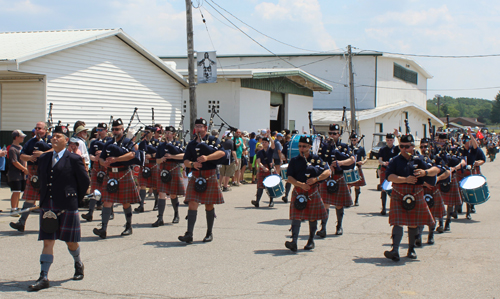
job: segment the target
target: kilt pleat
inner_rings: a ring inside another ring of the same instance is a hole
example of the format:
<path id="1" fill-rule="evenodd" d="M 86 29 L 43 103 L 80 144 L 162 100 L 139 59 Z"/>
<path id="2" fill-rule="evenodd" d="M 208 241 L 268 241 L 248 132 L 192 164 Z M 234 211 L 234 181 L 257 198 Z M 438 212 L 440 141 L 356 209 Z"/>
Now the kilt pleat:
<path id="1" fill-rule="evenodd" d="M 450 206 L 457 205 L 461 205 L 462 201 L 461 197 L 457 177 L 459 176 L 455 173 L 453 174 L 452 174 L 450 191 L 446 192 L 441 192 L 442 197 L 445 205 Z"/>
<path id="2" fill-rule="evenodd" d="M 66 242 L 81 242 L 81 232 L 79 215 L 78 210 L 72 211 L 66 211 L 58 216 L 59 225 L 59 229 L 55 233 L 49 234 L 44 232 L 41 228 L 41 224 L 44 211 L 52 210 L 57 215 L 61 210 L 48 209 L 42 208 L 43 212 L 40 213 L 39 220 L 40 225 L 39 234 L 38 240 L 60 240 Z"/>
<path id="3" fill-rule="evenodd" d="M 163 192 L 167 194 L 178 195 L 185 195 L 185 190 L 184 185 L 182 179 L 181 168 L 177 167 L 178 163 L 174 161 L 167 161 L 161 164 L 158 169 L 156 176 L 155 175 L 156 181 L 156 185 L 159 192 Z M 171 182 L 166 183 L 162 182 L 160 175 L 161 170 L 167 170 L 171 172 L 172 178 Z M 171 170 L 176 167 L 177 169 Z"/>
<path id="4" fill-rule="evenodd" d="M 438 185 L 437 185 L 430 188 L 428 188 L 424 187 L 424 194 L 428 194 L 432 195 L 434 200 L 434 204 L 432 208 L 430 208 L 431 213 L 434 218 L 437 219 L 442 218 L 446 213 L 443 199 Z"/>
<path id="5" fill-rule="evenodd" d="M 107 173 L 107 168 L 102 166 L 97 163 L 99 162 L 94 162 L 94 164 L 91 171 L 91 189 L 92 191 L 96 189 L 100 191 L 102 191 L 103 187 L 105 187 L 105 186 L 106 176 L 101 183 L 98 183 L 97 180 L 97 173 L 100 171 L 104 171 L 104 173 Z"/>
<path id="6" fill-rule="evenodd" d="M 364 178 L 364 174 L 361 167 L 359 165 L 358 167 L 358 171 L 361 179 L 358 181 L 352 184 L 348 184 L 348 187 L 353 187 L 351 186 L 359 187 L 366 186 L 366 182 Z"/>
<path id="7" fill-rule="evenodd" d="M 270 171 L 266 172 L 259 169 L 259 171 L 257 173 L 257 189 L 265 189 L 265 187 L 263 183 L 263 181 L 267 176 L 271 175 L 271 173 Z"/>
<path id="8" fill-rule="evenodd" d="M 389 220 L 390 225 L 409 226 L 415 226 L 424 225 L 433 226 L 435 223 L 434 219 L 423 196 L 423 186 L 421 185 L 399 184 L 393 183 L 393 188 L 390 205 Z M 414 209 L 408 211 L 403 208 L 402 201 L 403 196 L 407 194 L 412 194 L 416 200 L 416 204 Z"/>
<path id="9" fill-rule="evenodd" d="M 343 174 L 334 174 L 333 178 L 339 185 L 338 191 L 335 193 L 328 193 L 327 188 L 327 183 L 328 179 L 320 183 L 319 190 L 320 196 L 324 203 L 324 204 L 328 204 L 336 206 L 348 207 L 354 205 L 347 185 L 344 178 Z"/>
<path id="10" fill-rule="evenodd" d="M 146 186 L 147 188 L 151 188 L 156 189 L 157 187 L 157 182 L 156 178 L 158 175 L 158 167 L 156 163 L 147 163 L 143 166 L 145 167 L 149 167 L 151 169 L 151 173 L 150 177 L 146 178 L 143 177 L 142 173 L 143 167 L 141 167 L 141 171 L 139 172 L 138 179 L 139 186 Z"/>
<path id="11" fill-rule="evenodd" d="M 116 173 L 108 171 L 108 180 L 113 178 L 118 180 L 124 175 L 125 175 L 119 182 L 119 189 L 115 192 L 111 193 L 107 191 L 106 184 L 101 192 L 103 201 L 107 201 L 115 203 L 125 204 L 130 203 L 136 203 L 140 202 L 140 195 L 131 170 L 127 173 L 123 172 L 118 172 Z"/>
<path id="12" fill-rule="evenodd" d="M 40 192 L 39 188 L 34 188 L 31 184 L 31 178 L 33 175 L 37 175 L 37 170 L 38 166 L 36 165 L 28 165 L 28 172 L 29 170 L 28 181 L 27 179 L 25 190 L 23 194 L 22 199 L 26 201 L 33 201 L 40 200 Z"/>
<path id="13" fill-rule="evenodd" d="M 186 200 L 190 201 L 194 201 L 203 204 L 223 204 L 224 200 L 220 188 L 219 189 L 215 168 L 210 170 L 201 170 L 201 176 L 198 170 L 193 170 L 193 176 L 189 180 L 186 192 Z M 196 177 L 200 177 L 198 176 L 204 177 L 207 181 L 207 189 L 203 192 L 197 192 L 194 188 Z"/>
<path id="14" fill-rule="evenodd" d="M 319 194 L 319 189 L 318 185 L 313 185 L 310 190 L 306 191 L 300 188 L 294 187 L 290 204 L 290 219 L 293 220 L 311 220 L 309 221 L 326 219 L 328 216 L 327 211 L 321 198 Z M 306 208 L 303 210 L 297 210 L 294 205 L 295 199 L 300 194 L 307 195 L 309 199 Z"/>

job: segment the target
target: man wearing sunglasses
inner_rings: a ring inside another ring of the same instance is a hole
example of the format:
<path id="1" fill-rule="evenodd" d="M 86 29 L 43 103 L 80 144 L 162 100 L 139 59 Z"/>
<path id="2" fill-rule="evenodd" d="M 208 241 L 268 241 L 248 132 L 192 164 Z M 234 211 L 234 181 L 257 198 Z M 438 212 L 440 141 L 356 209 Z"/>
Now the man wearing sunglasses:
<path id="1" fill-rule="evenodd" d="M 263 194 L 265 187 L 263 183 L 265 178 L 272 174 L 271 172 L 274 166 L 273 159 L 273 155 L 275 148 L 275 144 L 271 137 L 270 131 L 267 130 L 262 140 L 263 149 L 258 151 L 256 159 L 256 165 L 258 165 L 257 182 L 257 187 L 256 200 L 252 200 L 251 202 L 255 207 L 259 207 L 260 200 Z M 273 198 L 270 198 L 269 207 L 273 207 L 274 205 Z"/>
<path id="2" fill-rule="evenodd" d="M 458 182 L 467 177 L 478 173 L 478 167 L 484 163 L 484 161 L 477 161 L 478 154 L 480 157 L 482 156 L 478 153 L 479 149 L 480 151 L 478 142 L 472 134 L 470 126 L 467 130 L 467 135 L 464 135 L 462 139 L 463 145 L 459 150 L 461 155 L 466 162 L 465 169 L 462 171 L 458 172 Z M 467 206 L 466 218 L 471 221 L 471 213 L 474 208 L 474 213 L 475 211 L 474 206 L 468 203 L 467 202 L 466 208 Z"/>
<path id="3" fill-rule="evenodd" d="M 413 155 L 414 151 L 414 137 L 410 134 L 401 136 L 400 145 L 401 154 L 391 159 L 387 168 L 386 175 L 387 179 L 392 183 L 393 188 L 390 205 L 389 220 L 390 225 L 393 226 L 392 233 L 393 242 L 391 251 L 385 251 L 384 256 L 395 261 L 400 261 L 399 248 L 403 235 L 403 226 L 408 226 L 409 241 L 407 257 L 413 259 L 417 258 L 415 251 L 415 242 L 418 231 L 418 226 L 423 225 L 434 226 L 435 222 L 428 207 L 423 196 L 423 183 L 426 182 L 433 184 L 440 171 L 438 167 L 431 167 L 419 157 Z M 413 202 L 414 206 L 410 207 Z"/>
<path id="4" fill-rule="evenodd" d="M 354 205 L 359 206 L 358 200 L 359 202 L 360 189 L 362 186 L 366 186 L 366 183 L 362 169 L 362 166 L 366 163 L 367 159 L 366 153 L 364 147 L 358 146 L 359 140 L 357 134 L 353 133 L 350 137 L 351 145 L 353 153 L 356 158 L 356 166 L 358 167 L 358 171 L 360 176 L 360 180 L 352 184 L 348 184 L 350 189 L 353 185 L 355 189 L 355 200 Z"/>
<path id="5" fill-rule="evenodd" d="M 332 178 L 338 185 L 338 189 L 332 193 L 328 192 L 327 184 L 328 180 L 325 181 L 320 184 L 320 194 L 329 215 L 329 209 L 331 205 L 335 205 L 336 214 L 337 218 L 336 235 L 342 235 L 343 233 L 342 224 L 344 212 L 344 207 L 349 207 L 353 205 L 351 196 L 343 175 L 344 170 L 354 169 L 355 159 L 348 145 L 340 142 L 340 126 L 337 124 L 331 124 L 329 128 L 329 138 L 320 147 L 319 152 L 319 156 L 330 166 Z M 317 235 L 322 238 L 327 237 L 326 229 L 328 218 L 322 220 L 321 226 L 321 230 L 317 232 Z"/>
<path id="6" fill-rule="evenodd" d="M 394 142 L 395 134 L 389 133 L 386 136 L 386 141 L 387 145 L 380 149 L 378 158 L 379 160 L 380 170 L 379 172 L 380 184 L 381 186 L 386 179 L 385 174 L 390 160 L 395 157 L 400 153 L 400 149 L 398 147 L 394 146 Z M 386 211 L 387 193 L 382 189 L 381 194 L 382 208 L 381 215 L 386 215 Z M 397 130 L 394 132 L 397 133 Z"/>
<path id="7" fill-rule="evenodd" d="M 47 124 L 44 122 L 37 122 L 35 129 L 35 136 L 25 143 L 21 152 L 21 160 L 27 162 L 28 169 L 29 173 L 28 178 L 28 182 L 22 197 L 25 201 L 23 205 L 22 209 L 31 208 L 35 206 L 35 201 L 39 199 L 39 190 L 37 170 L 38 168 L 38 159 L 43 153 L 53 151 L 50 144 L 51 137 L 47 135 Z M 10 227 L 24 233 L 25 224 L 30 212 L 24 212 L 21 216 L 18 222 L 10 222 Z"/>

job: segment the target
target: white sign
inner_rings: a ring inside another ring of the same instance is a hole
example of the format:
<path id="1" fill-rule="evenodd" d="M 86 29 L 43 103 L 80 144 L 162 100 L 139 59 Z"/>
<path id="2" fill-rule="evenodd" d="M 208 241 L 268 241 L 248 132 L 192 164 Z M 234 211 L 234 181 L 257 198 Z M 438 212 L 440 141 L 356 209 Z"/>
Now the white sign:
<path id="1" fill-rule="evenodd" d="M 279 106 L 270 106 L 270 120 L 274 120 L 274 121 L 278 120 L 279 108 Z"/>
<path id="2" fill-rule="evenodd" d="M 214 51 L 210 52 L 197 52 L 197 80 L 198 84 L 207 83 L 217 83 L 217 73 L 216 52 Z"/>

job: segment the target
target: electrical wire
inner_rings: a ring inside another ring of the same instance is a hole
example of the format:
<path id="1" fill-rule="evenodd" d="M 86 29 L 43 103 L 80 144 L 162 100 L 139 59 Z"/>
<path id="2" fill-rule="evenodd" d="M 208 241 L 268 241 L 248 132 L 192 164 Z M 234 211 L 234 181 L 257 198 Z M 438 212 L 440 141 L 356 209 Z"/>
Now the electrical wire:
<path id="1" fill-rule="evenodd" d="M 206 20 L 203 14 L 201 7 L 199 7 L 200 15 L 201 13 L 202 20 L 205 26 L 207 33 L 212 45 L 214 51 L 216 51 L 216 49 L 212 39 L 207 25 Z M 224 73 L 224 69 L 221 62 L 219 58 L 217 56 L 217 60 L 219 65 L 222 72 L 222 75 L 225 80 L 226 78 Z"/>
<path id="2" fill-rule="evenodd" d="M 497 87 L 490 87 L 470 88 L 450 89 L 426 89 L 424 90 L 431 91 L 464 91 L 479 90 L 496 89 L 500 89 L 500 86 L 495 86 Z M 416 89 L 408 88 L 386 87 L 385 87 L 377 86 L 377 88 L 387 89 L 404 90 L 414 90 Z M 362 87 L 376 87 L 372 85 L 359 84 L 355 84 L 355 86 Z"/>
<path id="3" fill-rule="evenodd" d="M 384 54 L 388 54 L 406 56 L 418 57 L 435 58 L 477 58 L 496 57 L 500 57 L 500 54 L 489 54 L 467 55 L 433 55 L 421 54 L 417 54 L 399 53 L 382 51 L 372 50 L 363 50 L 357 53 L 368 52 L 372 52 Z"/>

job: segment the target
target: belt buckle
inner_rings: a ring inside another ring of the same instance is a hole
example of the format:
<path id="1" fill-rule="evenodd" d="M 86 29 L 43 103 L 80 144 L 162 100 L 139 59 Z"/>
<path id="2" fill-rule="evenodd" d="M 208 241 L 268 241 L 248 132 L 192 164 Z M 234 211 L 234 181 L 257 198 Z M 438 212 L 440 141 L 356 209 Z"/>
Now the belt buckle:
<path id="1" fill-rule="evenodd" d="M 114 167 L 112 167 L 112 172 L 114 173 L 118 173 L 118 168 Z"/>

